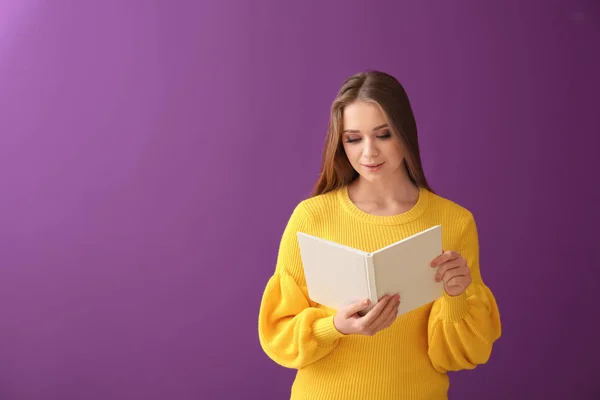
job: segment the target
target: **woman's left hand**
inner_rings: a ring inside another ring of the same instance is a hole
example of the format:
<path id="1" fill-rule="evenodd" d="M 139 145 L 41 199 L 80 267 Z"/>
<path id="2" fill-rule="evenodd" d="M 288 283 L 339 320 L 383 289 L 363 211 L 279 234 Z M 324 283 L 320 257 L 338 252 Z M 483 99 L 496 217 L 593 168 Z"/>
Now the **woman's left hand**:
<path id="1" fill-rule="evenodd" d="M 446 251 L 434 259 L 431 264 L 432 267 L 439 267 L 435 278 L 436 282 L 443 281 L 445 290 L 450 296 L 456 296 L 462 294 L 472 282 L 470 271 L 466 261 L 461 255 L 456 252 L 450 251 Z"/>

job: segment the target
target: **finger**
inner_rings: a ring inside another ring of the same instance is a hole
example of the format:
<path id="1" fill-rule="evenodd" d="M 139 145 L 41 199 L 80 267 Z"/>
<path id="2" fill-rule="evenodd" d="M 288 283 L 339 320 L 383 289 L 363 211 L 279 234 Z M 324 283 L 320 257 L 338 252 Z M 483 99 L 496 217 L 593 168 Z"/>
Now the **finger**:
<path id="1" fill-rule="evenodd" d="M 391 296 L 385 294 L 378 302 L 362 319 L 361 323 L 365 328 L 370 326 L 375 319 L 380 315 L 382 310 L 383 310 L 390 300 Z"/>
<path id="2" fill-rule="evenodd" d="M 454 259 L 459 258 L 459 254 L 455 252 L 451 251 L 445 251 L 439 256 L 434 259 L 431 263 L 431 267 L 435 267 Z"/>
<path id="3" fill-rule="evenodd" d="M 398 298 L 400 298 L 396 295 L 390 298 L 387 303 L 385 307 L 373 321 L 368 326 L 369 329 L 374 330 L 379 330 L 381 325 L 385 323 L 385 322 L 389 317 L 390 312 L 394 312 L 396 310 L 399 303 Z"/>
<path id="4" fill-rule="evenodd" d="M 398 301 L 395 307 L 390 311 L 388 319 L 384 322 L 383 327 L 387 327 L 386 328 L 392 325 L 396 319 L 398 315 L 398 308 L 400 304 L 400 301 Z"/>
<path id="5" fill-rule="evenodd" d="M 439 267 L 435 277 L 436 282 L 438 282 L 443 279 L 443 278 L 448 272 L 448 271 L 461 267 L 454 261 L 456 260 L 452 260 L 445 263 Z"/>
<path id="6" fill-rule="evenodd" d="M 461 257 L 457 257 L 459 258 L 454 258 L 439 265 L 438 272 L 438 280 L 449 270 L 458 267 L 466 267 L 467 265 L 466 260 Z"/>
<path id="7" fill-rule="evenodd" d="M 343 314 L 346 319 L 363 310 L 369 306 L 370 302 L 368 299 L 364 299 L 366 300 L 358 301 L 356 302 L 347 307 L 343 310 Z"/>
<path id="8" fill-rule="evenodd" d="M 435 257 L 432 261 L 430 265 L 433 267 L 437 266 L 447 260 L 449 256 L 449 252 L 445 251 L 442 251 L 442 253 Z"/>
<path id="9" fill-rule="evenodd" d="M 457 267 L 449 270 L 445 272 L 443 276 L 441 278 L 446 284 L 447 285 L 449 284 L 450 280 L 454 279 L 454 278 L 466 275 L 467 270 L 466 272 L 463 267 Z"/>
<path id="10" fill-rule="evenodd" d="M 391 326 L 396 319 L 398 315 L 398 308 L 400 304 L 400 300 L 399 299 L 395 301 L 395 306 L 390 308 L 386 318 L 378 329 L 380 330 L 388 327 Z"/>
<path id="11" fill-rule="evenodd" d="M 449 288 L 454 288 L 458 287 L 460 288 L 467 287 L 471 283 L 471 279 L 470 276 L 464 275 L 460 275 L 452 278 L 446 282 L 446 286 Z"/>

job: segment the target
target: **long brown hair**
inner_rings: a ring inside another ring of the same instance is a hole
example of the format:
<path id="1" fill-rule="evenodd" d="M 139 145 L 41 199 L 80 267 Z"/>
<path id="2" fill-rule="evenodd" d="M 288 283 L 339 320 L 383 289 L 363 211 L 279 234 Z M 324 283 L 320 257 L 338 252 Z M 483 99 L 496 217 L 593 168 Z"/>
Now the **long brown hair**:
<path id="1" fill-rule="evenodd" d="M 383 72 L 370 70 L 353 75 L 345 80 L 332 105 L 328 131 L 322 156 L 320 175 L 310 196 L 316 196 L 346 186 L 359 176 L 346 157 L 341 138 L 343 121 L 343 112 L 345 107 L 357 99 L 374 102 L 381 107 L 391 126 L 391 131 L 400 141 L 405 152 L 404 164 L 410 179 L 416 186 L 421 187 L 433 192 L 429 185 L 423 172 L 417 136 L 417 128 L 412 108 L 405 90 L 396 78 Z"/>

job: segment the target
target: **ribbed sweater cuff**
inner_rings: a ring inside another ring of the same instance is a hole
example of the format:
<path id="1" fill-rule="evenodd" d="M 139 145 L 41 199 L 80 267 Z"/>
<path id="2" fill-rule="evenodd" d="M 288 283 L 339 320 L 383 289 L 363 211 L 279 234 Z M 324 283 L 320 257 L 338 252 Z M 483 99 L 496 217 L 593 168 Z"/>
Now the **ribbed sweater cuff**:
<path id="1" fill-rule="evenodd" d="M 315 338 L 320 346 L 329 346 L 333 344 L 336 340 L 340 338 L 344 335 L 336 329 L 333 320 L 334 316 L 330 316 L 318 319 L 313 322 L 312 330 Z"/>
<path id="2" fill-rule="evenodd" d="M 456 296 L 452 296 L 444 291 L 444 292 L 441 310 L 441 318 L 446 321 L 452 322 L 456 322 L 460 321 L 465 318 L 468 313 L 468 308 L 469 306 L 466 292 Z"/>

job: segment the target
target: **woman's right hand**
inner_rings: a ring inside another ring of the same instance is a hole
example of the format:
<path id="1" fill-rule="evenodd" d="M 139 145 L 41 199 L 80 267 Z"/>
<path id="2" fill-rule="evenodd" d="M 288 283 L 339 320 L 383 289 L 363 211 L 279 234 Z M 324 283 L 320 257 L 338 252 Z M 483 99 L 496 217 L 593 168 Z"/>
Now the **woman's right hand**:
<path id="1" fill-rule="evenodd" d="M 368 307 L 370 301 L 366 300 L 357 302 L 339 310 L 334 317 L 334 327 L 341 333 L 346 335 L 357 334 L 372 336 L 376 333 L 390 326 L 396 320 L 398 307 L 400 303 L 398 294 L 393 296 L 387 295 L 383 296 L 371 310 L 362 317 L 358 313 L 362 310 Z"/>

